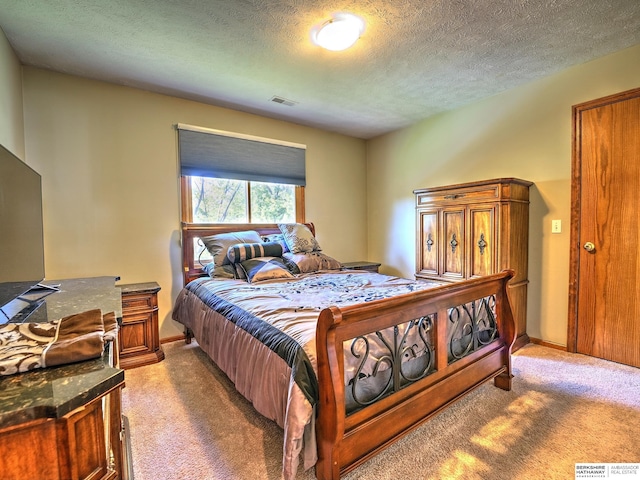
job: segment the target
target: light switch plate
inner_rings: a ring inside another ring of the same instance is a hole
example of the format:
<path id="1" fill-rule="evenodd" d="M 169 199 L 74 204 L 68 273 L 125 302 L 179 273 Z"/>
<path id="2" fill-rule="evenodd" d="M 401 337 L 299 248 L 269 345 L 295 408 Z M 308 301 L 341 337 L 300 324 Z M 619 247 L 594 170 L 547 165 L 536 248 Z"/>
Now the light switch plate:
<path id="1" fill-rule="evenodd" d="M 552 220 L 552 233 L 561 233 L 562 229 L 562 224 L 561 220 L 557 219 L 559 220 Z"/>

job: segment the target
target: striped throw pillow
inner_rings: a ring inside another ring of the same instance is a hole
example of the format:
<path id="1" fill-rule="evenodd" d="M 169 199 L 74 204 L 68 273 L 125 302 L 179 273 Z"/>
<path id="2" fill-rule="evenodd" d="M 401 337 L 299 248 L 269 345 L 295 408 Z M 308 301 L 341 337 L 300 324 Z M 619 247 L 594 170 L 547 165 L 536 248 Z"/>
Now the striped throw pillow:
<path id="1" fill-rule="evenodd" d="M 231 264 L 241 263 L 246 260 L 258 257 L 281 257 L 283 253 L 282 247 L 279 243 L 271 242 L 264 242 L 262 243 L 250 243 L 236 244 L 230 247 L 227 252 L 227 258 Z"/>

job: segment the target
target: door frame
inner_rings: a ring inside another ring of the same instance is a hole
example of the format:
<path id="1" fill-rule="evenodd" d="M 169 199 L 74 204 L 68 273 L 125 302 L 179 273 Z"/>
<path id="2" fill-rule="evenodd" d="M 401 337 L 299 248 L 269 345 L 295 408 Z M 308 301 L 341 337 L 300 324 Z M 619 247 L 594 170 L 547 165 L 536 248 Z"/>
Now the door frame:
<path id="1" fill-rule="evenodd" d="M 581 207 L 580 203 L 582 156 L 581 148 L 582 132 L 581 115 L 584 111 L 633 98 L 640 97 L 640 87 L 572 106 L 572 161 L 571 184 L 571 215 L 570 238 L 570 259 L 568 317 L 567 340 L 567 351 L 577 353 L 579 272 L 580 268 L 579 262 L 580 254 L 580 221 Z"/>

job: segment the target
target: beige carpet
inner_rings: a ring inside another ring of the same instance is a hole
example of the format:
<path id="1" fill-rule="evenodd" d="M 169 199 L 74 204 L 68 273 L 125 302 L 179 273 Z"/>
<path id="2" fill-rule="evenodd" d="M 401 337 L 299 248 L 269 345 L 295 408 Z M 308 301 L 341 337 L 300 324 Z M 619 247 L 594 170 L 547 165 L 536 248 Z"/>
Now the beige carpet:
<path id="1" fill-rule="evenodd" d="M 640 462 L 640 369 L 533 345 L 528 345 L 514 355 L 514 386 L 511 392 L 502 391 L 491 384 L 484 385 L 345 477 L 349 480 L 444 479 L 489 479 L 494 480 L 573 479 L 575 462 Z M 248 402 L 236 393 L 232 384 L 195 344 L 176 342 L 164 345 L 166 359 L 160 363 L 126 371 L 123 408 L 130 421 L 135 480 L 188 479 L 207 480 L 280 479 L 283 432 L 276 424 L 259 416 Z M 307 480 L 315 478 L 313 471 L 299 471 L 297 478 Z"/>

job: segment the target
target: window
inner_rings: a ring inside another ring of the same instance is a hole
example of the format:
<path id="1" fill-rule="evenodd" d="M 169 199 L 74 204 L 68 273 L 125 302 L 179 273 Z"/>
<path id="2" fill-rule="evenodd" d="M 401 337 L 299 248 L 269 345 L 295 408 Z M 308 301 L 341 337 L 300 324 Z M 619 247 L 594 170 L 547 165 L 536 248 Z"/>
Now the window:
<path id="1" fill-rule="evenodd" d="M 195 176 L 185 176 L 182 183 L 183 187 L 183 220 L 193 223 L 291 223 L 304 220 L 303 209 L 296 208 L 298 195 L 302 195 L 302 187 L 287 184 L 246 181 L 242 180 L 214 178 Z"/>
<path id="2" fill-rule="evenodd" d="M 182 220 L 191 223 L 279 223 L 304 222 L 305 145 L 295 144 L 178 124 L 178 138 L 180 153 Z"/>

